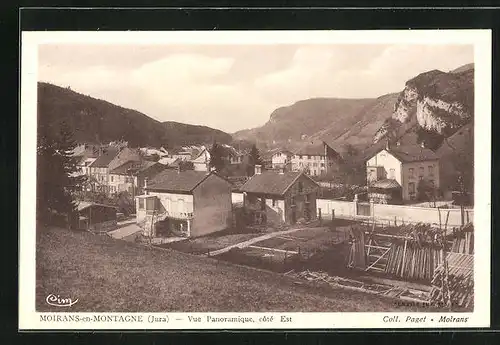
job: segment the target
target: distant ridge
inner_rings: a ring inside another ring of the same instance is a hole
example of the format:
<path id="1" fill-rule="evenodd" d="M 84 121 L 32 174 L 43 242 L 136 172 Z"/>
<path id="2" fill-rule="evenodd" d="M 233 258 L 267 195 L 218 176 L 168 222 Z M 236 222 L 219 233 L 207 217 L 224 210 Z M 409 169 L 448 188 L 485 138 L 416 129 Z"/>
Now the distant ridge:
<path id="1" fill-rule="evenodd" d="M 91 143 L 107 143 L 111 141 L 123 140 L 128 141 L 130 146 L 137 146 L 174 147 L 189 144 L 207 144 L 215 141 L 223 143 L 230 143 L 232 139 L 231 135 L 219 130 L 204 126 L 192 125 L 170 121 L 162 122 L 155 120 L 140 112 L 115 105 L 109 102 L 81 94 L 71 90 L 47 83 L 38 82 L 38 132 L 54 135 L 63 121 L 67 123 L 74 133 L 76 141 Z"/>

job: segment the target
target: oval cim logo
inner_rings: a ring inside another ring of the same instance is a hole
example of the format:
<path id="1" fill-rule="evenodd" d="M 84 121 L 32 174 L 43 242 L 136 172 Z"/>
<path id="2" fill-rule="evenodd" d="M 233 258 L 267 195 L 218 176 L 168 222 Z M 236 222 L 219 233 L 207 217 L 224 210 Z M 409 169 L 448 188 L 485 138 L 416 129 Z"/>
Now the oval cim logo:
<path id="1" fill-rule="evenodd" d="M 61 298 L 60 295 L 49 294 L 46 298 L 46 303 L 53 306 L 60 307 L 69 307 L 77 303 L 79 299 L 74 300 L 70 298 Z"/>

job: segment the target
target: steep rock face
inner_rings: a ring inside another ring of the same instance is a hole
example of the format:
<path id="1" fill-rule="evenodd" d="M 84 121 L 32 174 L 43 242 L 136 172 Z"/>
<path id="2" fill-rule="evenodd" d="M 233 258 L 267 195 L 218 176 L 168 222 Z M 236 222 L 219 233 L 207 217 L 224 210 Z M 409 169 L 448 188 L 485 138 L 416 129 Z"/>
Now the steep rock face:
<path id="1" fill-rule="evenodd" d="M 473 97 L 474 70 L 470 68 L 462 72 L 453 72 L 447 73 L 435 70 L 421 74 L 407 82 L 405 88 L 401 93 L 395 105 L 392 117 L 385 122 L 376 133 L 374 137 L 374 144 L 387 136 L 402 135 L 401 130 L 413 121 L 420 128 L 447 137 L 472 120 L 474 104 Z"/>

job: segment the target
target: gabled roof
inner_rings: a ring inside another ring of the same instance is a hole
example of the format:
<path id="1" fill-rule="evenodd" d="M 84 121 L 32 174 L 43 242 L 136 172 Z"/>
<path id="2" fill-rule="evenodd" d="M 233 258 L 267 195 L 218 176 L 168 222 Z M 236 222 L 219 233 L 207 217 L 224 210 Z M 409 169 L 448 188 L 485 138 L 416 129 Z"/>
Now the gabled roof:
<path id="1" fill-rule="evenodd" d="M 150 161 L 136 162 L 138 161 L 127 161 L 127 162 L 119 166 L 111 171 L 110 174 L 123 175 L 128 175 L 143 171 L 159 163 Z"/>
<path id="2" fill-rule="evenodd" d="M 382 179 L 384 180 L 379 180 L 373 183 L 370 187 L 371 188 L 388 189 L 392 189 L 401 188 L 401 186 L 396 180 L 392 179 Z"/>
<path id="3" fill-rule="evenodd" d="M 418 145 L 402 145 L 398 146 L 394 146 L 389 148 L 388 152 L 395 156 L 399 160 L 406 163 L 409 162 L 425 161 L 432 160 L 439 160 L 438 156 L 431 150 L 427 148 L 424 148 Z"/>
<path id="4" fill-rule="evenodd" d="M 88 208 L 93 206 L 104 207 L 108 208 L 117 209 L 117 207 L 109 205 L 96 203 L 92 202 L 82 201 L 80 201 L 77 206 L 77 211 L 81 211 Z"/>
<path id="5" fill-rule="evenodd" d="M 114 147 L 111 147 L 107 148 L 106 152 L 99 156 L 90 166 L 91 167 L 108 167 L 109 163 L 117 156 L 120 151 L 120 149 Z"/>
<path id="6" fill-rule="evenodd" d="M 208 172 L 190 170 L 178 172 L 177 170 L 173 170 L 167 169 L 156 175 L 152 180 L 148 182 L 146 190 L 157 190 L 186 192 L 190 192 L 193 190 L 209 176 L 214 173 Z"/>
<path id="7" fill-rule="evenodd" d="M 309 178 L 309 177 L 301 172 L 287 172 L 280 174 L 275 172 L 265 171 L 260 174 L 256 174 L 249 179 L 240 189 L 240 191 L 250 193 L 255 193 L 275 195 L 284 195 L 287 191 L 299 177 L 301 175 L 303 175 Z M 317 182 L 310 179 L 315 183 Z"/>
<path id="8" fill-rule="evenodd" d="M 309 143 L 305 145 L 304 145 L 296 150 L 295 151 L 294 153 L 298 155 L 325 155 L 325 152 L 324 143 Z"/>

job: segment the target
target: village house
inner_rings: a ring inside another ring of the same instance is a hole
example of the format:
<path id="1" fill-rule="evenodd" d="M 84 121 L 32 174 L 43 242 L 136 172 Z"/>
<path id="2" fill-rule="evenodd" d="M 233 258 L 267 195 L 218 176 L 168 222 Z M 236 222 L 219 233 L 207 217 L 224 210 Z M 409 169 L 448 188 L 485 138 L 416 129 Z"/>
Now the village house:
<path id="1" fill-rule="evenodd" d="M 126 191 L 133 196 L 142 194 L 143 190 L 144 181 L 146 178 L 150 179 L 168 167 L 156 162 L 146 161 L 128 161 L 109 172 L 109 188 L 117 193 Z"/>
<path id="2" fill-rule="evenodd" d="M 92 163 L 89 166 L 88 173 L 95 185 L 94 188 L 95 190 L 107 193 L 116 193 L 118 190 L 113 176 L 109 173 L 116 168 L 130 161 L 140 162 L 142 159 L 140 152 L 136 149 L 132 149 L 127 147 L 119 148 L 111 146 L 106 148 L 104 152 Z"/>
<path id="3" fill-rule="evenodd" d="M 316 209 L 316 201 L 319 191 L 319 185 L 307 175 L 300 171 L 294 172 L 286 172 L 282 170 L 278 173 L 269 171 L 262 172 L 260 165 L 255 165 L 256 172 L 240 189 L 243 194 L 243 202 L 245 209 L 249 211 L 252 215 L 252 223 L 259 224 L 272 224 L 276 225 L 285 224 L 295 224 L 298 220 L 303 219 L 307 221 L 313 220 L 317 218 Z"/>
<path id="4" fill-rule="evenodd" d="M 292 169 L 294 171 L 303 171 L 312 176 L 319 176 L 339 169 L 341 158 L 340 154 L 324 142 L 318 143 L 311 142 L 294 151 L 294 154 L 291 159 Z"/>
<path id="5" fill-rule="evenodd" d="M 136 219 L 138 224 L 143 224 L 145 236 L 158 237 L 180 236 L 191 237 L 202 236 L 229 228 L 232 224 L 231 183 L 213 172 L 171 170 L 167 169 L 158 174 L 151 180 L 146 180 L 144 189 L 146 194 L 136 197 Z"/>
<path id="6" fill-rule="evenodd" d="M 189 146 L 185 146 L 172 150 L 169 156 L 170 158 L 179 159 L 185 161 L 190 161 L 196 158 L 205 148 L 204 146 L 198 146 L 193 145 Z"/>
<path id="7" fill-rule="evenodd" d="M 286 169 L 290 167 L 293 154 L 291 151 L 284 149 L 280 149 L 273 153 L 271 160 L 272 169 Z"/>
<path id="8" fill-rule="evenodd" d="M 390 204 L 390 200 L 394 198 L 404 201 L 416 200 L 417 196 L 419 182 L 423 180 L 427 182 L 437 190 L 440 185 L 439 173 L 440 165 L 439 159 L 433 151 L 424 147 L 417 145 L 391 145 L 387 143 L 386 147 L 380 150 L 366 161 L 367 183 L 368 187 L 373 189 L 369 196 L 372 200 Z"/>
<path id="9" fill-rule="evenodd" d="M 209 171 L 210 154 L 208 150 L 205 148 L 199 153 L 197 157 L 196 157 L 192 160 L 195 172 L 196 171 Z"/>

